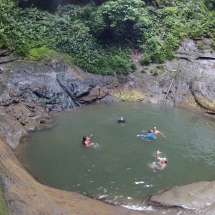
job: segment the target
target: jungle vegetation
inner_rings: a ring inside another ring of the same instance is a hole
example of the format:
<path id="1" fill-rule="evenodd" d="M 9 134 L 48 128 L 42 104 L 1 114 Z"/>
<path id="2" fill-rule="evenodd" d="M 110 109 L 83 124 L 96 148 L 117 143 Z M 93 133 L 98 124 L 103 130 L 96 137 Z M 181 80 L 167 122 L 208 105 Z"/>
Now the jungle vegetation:
<path id="1" fill-rule="evenodd" d="M 56 54 L 69 56 L 72 62 L 90 72 L 102 74 L 129 73 L 136 66 L 130 61 L 131 51 L 135 50 L 142 53 L 141 64 L 146 65 L 153 63 L 157 63 L 162 64 L 166 59 L 170 60 L 174 58 L 173 52 L 184 38 L 192 38 L 197 42 L 200 49 L 202 46 L 201 39 L 205 37 L 210 38 L 212 42 L 212 50 L 215 46 L 215 0 L 162 0 L 110 0 L 98 6 L 92 1 L 84 6 L 72 5 L 58 6 L 57 10 L 53 12 L 39 9 L 33 6 L 29 7 L 21 7 L 18 0 L 0 0 L 0 49 L 9 49 L 11 53 L 26 59 L 30 58 L 38 59 L 49 55 Z"/>

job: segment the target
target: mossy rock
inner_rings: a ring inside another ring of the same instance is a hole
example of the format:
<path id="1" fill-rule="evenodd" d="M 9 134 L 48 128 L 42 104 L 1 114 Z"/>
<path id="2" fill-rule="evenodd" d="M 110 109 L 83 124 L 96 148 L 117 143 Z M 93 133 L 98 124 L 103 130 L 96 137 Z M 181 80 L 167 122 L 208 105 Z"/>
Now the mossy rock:
<path id="1" fill-rule="evenodd" d="M 44 62 L 49 61 L 55 58 L 62 62 L 70 64 L 74 64 L 73 59 L 72 57 L 67 54 L 62 54 L 55 51 L 47 48 L 48 47 L 43 46 L 39 48 L 37 48 L 31 49 L 27 58 L 31 60 L 37 61 L 41 61 Z"/>
<path id="2" fill-rule="evenodd" d="M 215 111 L 215 100 L 210 99 L 212 100 L 210 100 L 200 95 L 196 95 L 196 94 L 194 95 L 196 100 L 202 107 L 211 111 Z"/>
<path id="3" fill-rule="evenodd" d="M 142 92 L 138 89 L 127 86 L 123 87 L 125 88 L 120 88 L 114 89 L 109 92 L 110 95 L 115 97 L 120 100 L 127 101 L 138 101 L 143 100 L 144 96 L 144 93 Z"/>
<path id="4" fill-rule="evenodd" d="M 31 49 L 29 52 L 29 56 L 27 57 L 31 58 L 35 58 L 37 59 L 45 57 L 54 56 L 59 55 L 58 53 L 53 50 L 49 49 L 44 46 L 41 46 L 43 47 Z"/>

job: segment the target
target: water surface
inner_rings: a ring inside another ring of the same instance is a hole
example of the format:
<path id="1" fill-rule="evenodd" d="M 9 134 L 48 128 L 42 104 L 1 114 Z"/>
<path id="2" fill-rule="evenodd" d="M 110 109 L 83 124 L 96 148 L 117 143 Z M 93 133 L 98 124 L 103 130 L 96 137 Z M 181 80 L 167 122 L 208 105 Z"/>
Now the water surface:
<path id="1" fill-rule="evenodd" d="M 33 132 L 28 137 L 24 138 L 22 142 L 16 150 L 16 154 L 24 166 L 41 182 L 52 187 L 73 191 L 95 198 L 103 198 L 110 202 L 130 207 L 142 207 L 142 201 L 152 194 L 160 190 L 179 185 L 206 180 L 209 181 L 214 180 L 215 150 L 215 146 L 214 141 L 215 135 L 214 131 L 215 123 L 213 119 L 190 112 L 176 108 L 169 108 L 140 103 L 133 103 L 121 102 L 123 103 L 98 104 L 75 109 L 58 115 L 57 118 L 57 124 L 51 128 Z M 169 160 L 166 170 L 160 171 L 153 171 L 148 168 L 147 164 L 156 161 L 155 155 L 158 148 Z M 166 138 L 158 135 L 156 140 L 150 141 L 145 141 L 136 137 L 143 130 L 151 129 L 154 126 L 164 133 Z M 94 134 L 93 140 L 96 144 L 92 147 L 87 148 L 83 146 L 81 142 L 84 135 L 89 135 Z M 125 125 L 121 125 L 116 122 L 122 115 L 126 121 Z"/>

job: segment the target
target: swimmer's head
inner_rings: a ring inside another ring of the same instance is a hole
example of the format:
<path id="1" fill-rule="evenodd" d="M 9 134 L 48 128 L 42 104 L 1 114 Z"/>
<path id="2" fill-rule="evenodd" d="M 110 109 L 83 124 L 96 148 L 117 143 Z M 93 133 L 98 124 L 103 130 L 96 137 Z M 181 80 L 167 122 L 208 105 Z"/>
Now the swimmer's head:
<path id="1" fill-rule="evenodd" d="M 153 129 L 154 130 L 158 129 L 154 126 Z"/>
<path id="2" fill-rule="evenodd" d="M 151 133 L 151 130 L 147 130 L 147 133 Z"/>
<path id="3" fill-rule="evenodd" d="M 86 141 L 87 137 L 85 136 L 83 136 L 83 138 L 82 142 L 84 143 Z"/>
<path id="4" fill-rule="evenodd" d="M 166 158 L 164 158 L 164 163 L 167 163 L 168 161 L 168 159 Z"/>

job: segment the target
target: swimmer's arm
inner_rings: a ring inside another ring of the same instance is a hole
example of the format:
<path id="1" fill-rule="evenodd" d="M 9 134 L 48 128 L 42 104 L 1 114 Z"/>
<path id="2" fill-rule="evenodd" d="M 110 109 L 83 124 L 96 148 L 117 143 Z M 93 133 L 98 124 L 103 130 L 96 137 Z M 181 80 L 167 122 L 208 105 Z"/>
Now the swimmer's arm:
<path id="1" fill-rule="evenodd" d="M 163 137 L 167 137 L 162 133 L 161 133 Z"/>
<path id="2" fill-rule="evenodd" d="M 90 138 L 93 138 L 93 135 L 91 133 Z M 93 143 L 91 143 L 90 146 L 95 144 Z"/>
<path id="3" fill-rule="evenodd" d="M 163 133 L 159 131 L 160 134 L 164 137 L 166 137 Z"/>
<path id="4" fill-rule="evenodd" d="M 159 160 L 161 160 L 161 157 L 160 159 L 159 154 L 162 153 L 158 150 L 156 153 L 156 158 Z"/>
<path id="5" fill-rule="evenodd" d="M 93 137 L 92 133 L 89 137 L 90 141 Z M 90 143 L 89 145 L 91 145 Z"/>

